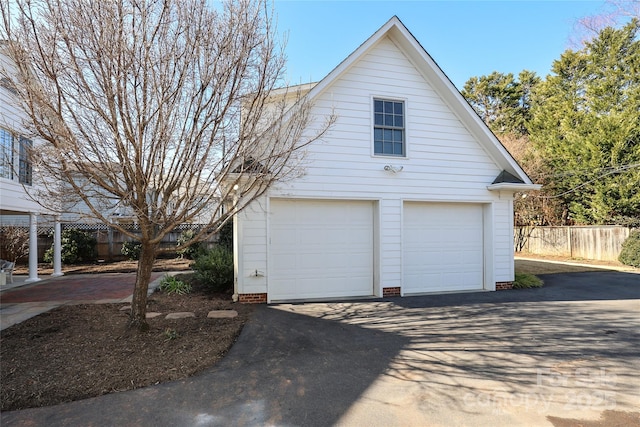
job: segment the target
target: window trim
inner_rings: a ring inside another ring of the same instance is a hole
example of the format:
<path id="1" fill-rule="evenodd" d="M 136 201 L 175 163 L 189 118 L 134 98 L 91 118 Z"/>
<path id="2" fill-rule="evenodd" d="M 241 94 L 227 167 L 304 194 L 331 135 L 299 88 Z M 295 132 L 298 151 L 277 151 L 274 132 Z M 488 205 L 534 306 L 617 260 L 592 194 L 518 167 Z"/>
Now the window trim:
<path id="1" fill-rule="evenodd" d="M 17 157 L 18 161 L 18 181 L 22 184 L 31 186 L 33 182 L 33 168 L 30 151 L 33 149 L 33 141 L 23 136 L 19 136 L 18 138 L 13 138 L 18 140 L 18 152 L 14 159 Z"/>
<path id="2" fill-rule="evenodd" d="M 8 150 L 9 158 L 7 163 L 5 163 L 5 159 L 1 159 L 3 166 L 8 164 L 8 173 L 9 174 L 5 175 L 4 167 L 0 174 L 0 178 L 10 180 L 14 180 L 15 172 L 14 174 L 15 152 L 15 142 L 16 138 L 13 132 L 6 128 L 0 126 L 0 131 L 4 132 L 10 137 Z M 0 144 L 0 156 L 4 157 L 6 152 L 4 144 Z"/>
<path id="3" fill-rule="evenodd" d="M 372 95 L 370 98 L 371 124 L 370 128 L 371 134 L 371 156 L 377 158 L 405 159 L 409 159 L 408 128 L 408 102 L 406 98 L 400 97 L 394 97 L 386 95 Z M 403 139 L 402 143 L 403 149 L 403 154 L 394 155 L 396 154 L 376 153 L 375 148 L 375 131 L 377 126 L 375 123 L 375 101 L 383 101 L 394 102 L 403 104 L 403 125 L 402 129 L 403 135 Z"/>
<path id="4" fill-rule="evenodd" d="M 6 163 L 2 160 L 3 167 L 1 171 L 0 178 L 12 181 L 16 181 L 21 184 L 29 186 L 33 186 L 33 163 L 31 159 L 31 151 L 33 148 L 33 140 L 14 132 L 4 127 L 0 127 L 0 131 L 9 136 L 9 141 L 8 146 L 0 143 L 0 156 L 4 156 L 8 152 L 8 162 Z M 8 166 L 8 170 L 4 170 L 4 166 Z"/>

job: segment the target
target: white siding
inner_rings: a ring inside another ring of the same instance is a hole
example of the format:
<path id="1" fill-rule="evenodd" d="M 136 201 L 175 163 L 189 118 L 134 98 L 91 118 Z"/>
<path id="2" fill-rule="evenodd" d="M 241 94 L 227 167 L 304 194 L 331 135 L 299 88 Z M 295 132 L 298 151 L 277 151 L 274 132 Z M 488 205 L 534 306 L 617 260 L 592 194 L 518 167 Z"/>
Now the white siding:
<path id="1" fill-rule="evenodd" d="M 416 198 L 421 199 L 486 201 L 495 198 L 485 188 L 501 172 L 492 160 L 411 63 L 386 37 L 323 93 L 316 102 L 315 113 L 320 116 L 327 116 L 333 108 L 338 118 L 337 122 L 323 141 L 308 147 L 304 178 L 281 187 L 281 191 L 273 191 L 274 195 L 294 193 L 305 197 L 365 197 L 372 194 L 379 198 Z M 407 158 L 372 156 L 372 110 L 373 96 L 405 100 Z M 394 175 L 382 169 L 388 164 L 403 166 L 404 170 Z"/>
<path id="2" fill-rule="evenodd" d="M 512 194 L 500 193 L 501 200 L 494 204 L 494 236 L 495 282 L 506 282 L 514 280 L 514 254 L 513 231 L 513 201 Z"/>
<path id="3" fill-rule="evenodd" d="M 380 265 L 381 263 L 381 278 L 380 283 L 382 288 L 389 287 L 400 287 L 402 280 L 402 231 L 401 227 L 402 221 L 402 201 L 398 199 L 386 199 L 381 202 L 380 240 L 382 251 Z"/>
<path id="4" fill-rule="evenodd" d="M 236 280 L 240 293 L 266 293 L 267 261 L 267 200 L 261 198 L 238 214 L 236 221 L 237 234 L 234 240 L 242 243 L 237 247 L 238 267 Z"/>
<path id="5" fill-rule="evenodd" d="M 38 212 L 42 211 L 42 207 L 37 203 L 29 198 L 25 192 L 24 187 L 18 182 L 18 178 L 15 173 L 13 179 L 0 177 L 0 210 L 20 212 Z M 14 94 L 8 89 L 0 85 L 0 127 L 10 132 L 16 136 L 23 135 L 28 137 L 24 129 L 23 124 L 26 119 L 26 114 L 21 109 Z M 7 56 L 0 49 L 0 76 L 2 79 L 6 75 L 13 75 L 15 71 Z M 37 177 L 35 169 L 33 172 L 33 180 L 35 186 L 37 183 Z M 17 162 L 17 152 L 14 156 L 14 161 Z M 17 150 L 18 146 L 14 142 L 14 149 Z M 38 143 L 33 140 L 34 146 Z"/>
<path id="6" fill-rule="evenodd" d="M 500 172 L 500 168 L 431 85 L 389 37 L 384 37 L 316 97 L 313 114 L 318 117 L 325 117 L 334 112 L 338 120 L 324 139 L 307 147 L 303 176 L 295 180 L 279 184 L 270 190 L 269 197 L 313 199 L 377 200 L 377 243 L 375 293 L 381 296 L 383 288 L 402 287 L 403 265 L 402 227 L 404 201 L 482 203 L 484 227 L 484 289 L 494 289 L 494 281 L 508 281 L 513 279 L 513 247 L 511 238 L 512 204 L 510 195 L 492 192 L 486 189 Z M 405 123 L 406 157 L 373 156 L 373 98 L 400 100 L 405 102 Z M 247 240 L 248 247 L 239 250 L 245 259 L 240 266 L 244 277 L 238 277 L 239 293 L 268 292 L 269 277 L 247 279 L 247 274 L 266 260 L 269 246 L 267 236 L 261 235 L 262 247 L 254 240 Z M 249 223 L 242 225 L 256 233 L 269 227 L 263 215 L 255 211 L 243 216 Z M 385 164 L 404 168 L 396 174 L 384 170 Z M 249 251 L 255 258 L 249 263 Z"/>

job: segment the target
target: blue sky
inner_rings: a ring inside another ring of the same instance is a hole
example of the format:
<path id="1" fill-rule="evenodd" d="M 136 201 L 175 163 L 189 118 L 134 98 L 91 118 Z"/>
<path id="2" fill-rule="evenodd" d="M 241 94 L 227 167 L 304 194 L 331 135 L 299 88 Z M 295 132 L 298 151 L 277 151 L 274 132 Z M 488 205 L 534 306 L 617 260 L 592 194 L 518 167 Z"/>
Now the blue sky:
<path id="1" fill-rule="evenodd" d="M 579 18 L 600 13 L 605 7 L 604 1 L 390 1 L 329 1 L 275 0 L 274 4 L 279 33 L 288 33 L 287 54 L 287 81 L 291 84 L 319 81 L 394 15 L 398 16 L 460 90 L 470 77 L 489 74 L 493 71 L 516 74 L 525 68 L 543 77 L 550 73 L 552 64 L 566 49 L 574 47 L 570 42 L 571 36 L 575 35 L 574 26 Z"/>

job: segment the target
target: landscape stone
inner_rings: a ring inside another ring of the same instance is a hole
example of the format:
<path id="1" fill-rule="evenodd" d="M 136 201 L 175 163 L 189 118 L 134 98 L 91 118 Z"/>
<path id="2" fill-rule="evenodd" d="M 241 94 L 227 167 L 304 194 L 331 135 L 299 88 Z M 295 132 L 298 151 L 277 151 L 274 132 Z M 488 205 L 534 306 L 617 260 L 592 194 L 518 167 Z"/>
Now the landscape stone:
<path id="1" fill-rule="evenodd" d="M 163 313 L 155 312 L 147 312 L 146 314 L 146 318 L 148 319 L 157 317 L 161 315 Z"/>
<path id="2" fill-rule="evenodd" d="M 209 312 L 207 317 L 210 318 L 234 318 L 238 316 L 238 315 L 237 311 L 233 310 L 214 310 Z"/>
<path id="3" fill-rule="evenodd" d="M 195 313 L 191 312 L 174 312 L 176 313 L 171 313 L 167 314 L 166 319 L 175 319 L 190 318 L 195 317 Z"/>

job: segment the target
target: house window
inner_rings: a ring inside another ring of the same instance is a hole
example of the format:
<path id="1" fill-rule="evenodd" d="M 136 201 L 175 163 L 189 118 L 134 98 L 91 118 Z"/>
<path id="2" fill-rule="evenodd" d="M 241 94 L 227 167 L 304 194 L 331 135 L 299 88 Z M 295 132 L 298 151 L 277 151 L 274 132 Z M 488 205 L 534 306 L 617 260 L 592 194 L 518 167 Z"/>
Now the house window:
<path id="1" fill-rule="evenodd" d="M 32 185 L 32 165 L 30 155 L 31 150 L 32 146 L 32 141 L 23 137 L 20 137 L 19 152 L 19 182 L 28 185 Z"/>
<path id="2" fill-rule="evenodd" d="M 18 181 L 23 184 L 32 185 L 32 164 L 30 156 L 30 152 L 32 147 L 32 141 L 23 137 L 16 138 L 12 133 L 7 130 L 0 128 L 0 178 L 14 179 L 14 163 L 17 159 L 17 165 Z"/>
<path id="3" fill-rule="evenodd" d="M 8 131 L 4 129 L 0 128 L 0 177 L 4 178 L 13 179 L 13 135 Z"/>
<path id="4" fill-rule="evenodd" d="M 405 137 L 404 114 L 404 102 L 378 99 L 374 99 L 374 155 L 397 156 L 405 156 Z"/>

